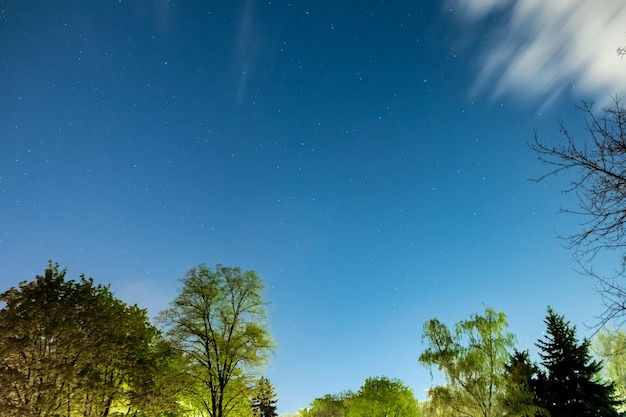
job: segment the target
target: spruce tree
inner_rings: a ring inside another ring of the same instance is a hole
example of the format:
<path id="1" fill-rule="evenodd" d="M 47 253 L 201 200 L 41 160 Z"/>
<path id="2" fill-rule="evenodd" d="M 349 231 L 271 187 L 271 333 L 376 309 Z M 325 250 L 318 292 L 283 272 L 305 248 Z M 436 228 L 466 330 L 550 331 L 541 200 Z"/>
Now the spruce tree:
<path id="1" fill-rule="evenodd" d="M 540 416 L 549 417 L 548 411 L 541 407 L 537 399 L 537 378 L 538 368 L 536 364 L 531 361 L 528 351 L 522 352 L 515 350 L 511 357 L 509 362 L 505 367 L 505 378 L 501 393 L 502 397 L 500 403 L 502 408 L 503 414 L 507 416 L 532 417 L 538 417 Z"/>
<path id="2" fill-rule="evenodd" d="M 547 326 L 547 331 L 544 339 L 538 341 L 537 345 L 540 350 L 541 363 L 544 368 L 538 374 L 536 394 L 538 398 L 539 405 L 549 411 L 551 417 L 615 417 L 619 415 L 615 407 L 621 403 L 615 397 L 613 384 L 604 384 L 600 379 L 599 373 L 602 367 L 602 363 L 592 359 L 589 352 L 590 342 L 585 338 L 580 344 L 576 337 L 576 329 L 567 322 L 562 315 L 557 314 L 549 307 L 545 322 Z"/>
<path id="3" fill-rule="evenodd" d="M 277 416 L 277 397 L 275 393 L 274 388 L 270 382 L 266 377 L 261 377 L 256 383 L 253 393 L 253 397 L 251 402 L 254 417 L 273 417 Z"/>

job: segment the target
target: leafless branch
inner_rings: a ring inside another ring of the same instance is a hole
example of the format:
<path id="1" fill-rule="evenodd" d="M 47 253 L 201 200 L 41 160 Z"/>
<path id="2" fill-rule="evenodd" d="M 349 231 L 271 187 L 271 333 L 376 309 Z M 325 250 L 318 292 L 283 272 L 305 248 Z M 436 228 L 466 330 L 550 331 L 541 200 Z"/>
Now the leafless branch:
<path id="1" fill-rule="evenodd" d="M 560 130 L 565 140 L 561 145 L 553 146 L 541 141 L 535 132 L 534 142 L 530 144 L 531 149 L 536 152 L 541 163 L 550 166 L 550 170 L 535 180 L 540 181 L 565 171 L 574 172 L 575 178 L 565 191 L 577 195 L 578 208 L 561 210 L 581 217 L 580 232 L 564 237 L 584 273 L 594 278 L 597 291 L 602 297 L 606 312 L 599 318 L 602 326 L 610 321 L 622 319 L 626 322 L 626 288 L 623 284 L 626 254 L 626 109 L 622 104 L 618 97 L 614 97 L 612 105 L 603 109 L 599 115 L 594 112 L 592 103 L 583 102 L 578 108 L 585 115 L 587 131 L 590 137 L 583 145 L 576 142 L 570 130 L 561 121 Z M 620 267 L 615 276 L 607 277 L 595 273 L 591 266 L 599 253 L 609 251 L 618 257 Z"/>

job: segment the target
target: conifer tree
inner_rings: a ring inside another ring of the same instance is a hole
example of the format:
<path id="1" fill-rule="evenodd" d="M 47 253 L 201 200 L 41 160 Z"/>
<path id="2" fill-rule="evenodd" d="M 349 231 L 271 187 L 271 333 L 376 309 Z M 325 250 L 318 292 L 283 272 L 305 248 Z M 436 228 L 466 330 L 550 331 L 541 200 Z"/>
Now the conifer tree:
<path id="1" fill-rule="evenodd" d="M 502 394 L 501 405 L 504 415 L 510 415 L 524 417 L 548 416 L 547 410 L 538 405 L 536 388 L 538 368 L 537 365 L 531 362 L 528 351 L 522 352 L 515 350 L 510 359 L 509 363 L 505 366 L 506 372 Z"/>
<path id="2" fill-rule="evenodd" d="M 589 352 L 590 342 L 585 338 L 580 344 L 576 337 L 576 329 L 567 322 L 562 315 L 557 314 L 550 307 L 545 321 L 547 329 L 545 338 L 538 341 L 537 345 L 540 350 L 541 363 L 544 369 L 538 373 L 536 394 L 540 405 L 549 411 L 551 417 L 615 417 L 619 415 L 615 408 L 621 403 L 615 397 L 613 384 L 604 384 L 599 377 L 602 366 L 601 362 L 592 359 Z"/>
<path id="3" fill-rule="evenodd" d="M 277 409 L 277 397 L 275 393 L 274 388 L 270 382 L 266 377 L 261 377 L 257 382 L 254 388 L 252 401 L 251 403 L 254 417 L 274 417 L 278 415 L 276 411 Z"/>

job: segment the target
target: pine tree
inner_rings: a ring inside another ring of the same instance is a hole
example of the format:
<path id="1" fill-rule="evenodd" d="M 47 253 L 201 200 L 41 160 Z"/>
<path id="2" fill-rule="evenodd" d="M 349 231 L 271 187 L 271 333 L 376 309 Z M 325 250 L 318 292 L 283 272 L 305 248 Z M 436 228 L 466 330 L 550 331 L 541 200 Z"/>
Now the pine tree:
<path id="1" fill-rule="evenodd" d="M 602 384 L 599 375 L 602 366 L 601 362 L 593 360 L 589 352 L 590 342 L 585 338 L 580 344 L 576 337 L 576 329 L 567 322 L 564 317 L 556 313 L 549 307 L 545 322 L 547 326 L 547 332 L 545 338 L 537 343 L 540 353 L 543 369 L 538 374 L 536 393 L 538 397 L 539 405 L 547 409 L 552 417 L 615 417 L 619 415 L 615 407 L 621 403 L 615 397 L 613 384 Z"/>
<path id="2" fill-rule="evenodd" d="M 256 383 L 253 393 L 253 397 L 251 402 L 254 417 L 275 417 L 278 415 L 276 411 L 277 409 L 277 397 L 275 393 L 274 388 L 270 382 L 266 377 L 261 377 Z"/>

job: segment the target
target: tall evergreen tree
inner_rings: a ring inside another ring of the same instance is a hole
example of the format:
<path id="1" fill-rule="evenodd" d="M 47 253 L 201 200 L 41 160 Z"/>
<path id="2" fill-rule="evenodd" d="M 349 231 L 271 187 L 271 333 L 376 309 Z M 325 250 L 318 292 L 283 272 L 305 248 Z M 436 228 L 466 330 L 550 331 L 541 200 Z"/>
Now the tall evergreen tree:
<path id="1" fill-rule="evenodd" d="M 256 383 L 253 391 L 252 406 L 254 417 L 274 417 L 278 415 L 276 411 L 277 409 L 277 397 L 274 388 L 270 382 L 266 377 L 261 377 Z"/>
<path id="2" fill-rule="evenodd" d="M 576 337 L 576 329 L 567 322 L 562 315 L 557 314 L 549 307 L 545 322 L 547 326 L 546 336 L 537 343 L 540 352 L 543 368 L 538 374 L 536 393 L 538 397 L 539 405 L 547 409 L 552 417 L 614 417 L 619 415 L 615 408 L 621 403 L 615 397 L 613 384 L 603 384 L 599 375 L 603 363 L 592 359 L 589 352 L 590 342 L 585 338 L 580 344 Z"/>

